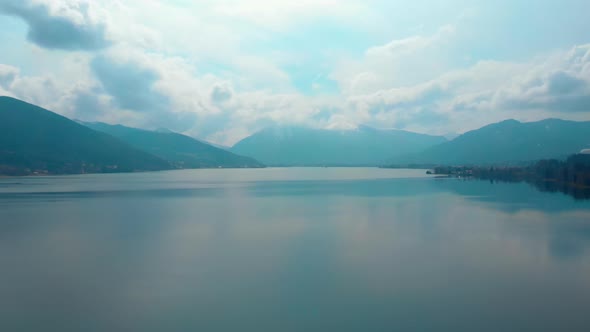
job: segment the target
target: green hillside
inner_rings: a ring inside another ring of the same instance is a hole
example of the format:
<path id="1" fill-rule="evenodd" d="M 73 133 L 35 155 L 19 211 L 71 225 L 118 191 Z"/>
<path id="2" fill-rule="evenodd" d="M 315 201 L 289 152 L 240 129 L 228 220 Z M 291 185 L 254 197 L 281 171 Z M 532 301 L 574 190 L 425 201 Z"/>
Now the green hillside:
<path id="1" fill-rule="evenodd" d="M 390 164 L 418 163 L 455 165 L 460 164 L 505 164 L 525 162 L 553 158 L 564 158 L 581 150 L 590 147 L 590 122 L 579 122 L 554 119 L 548 119 L 540 121 L 524 123 L 514 120 L 508 120 L 486 126 L 466 133 L 448 142 L 430 148 L 420 153 L 390 159 Z"/>
<path id="2" fill-rule="evenodd" d="M 43 174 L 69 174 L 103 172 L 120 172 L 161 170 L 170 168 L 169 163 L 162 159 L 134 148 L 109 135 L 97 132 L 59 115 L 28 103 L 9 97 L 0 97 L 0 174 L 17 175 L 24 175 L 36 173 Z"/>
<path id="3" fill-rule="evenodd" d="M 168 161 L 178 168 L 218 168 L 264 167 L 264 165 L 252 158 L 240 156 L 230 152 L 202 142 L 188 136 L 166 131 L 151 131 L 127 127 L 120 125 L 111 125 L 103 123 L 82 123 L 92 129 L 109 134 L 129 144 L 134 147 L 159 157 Z"/>

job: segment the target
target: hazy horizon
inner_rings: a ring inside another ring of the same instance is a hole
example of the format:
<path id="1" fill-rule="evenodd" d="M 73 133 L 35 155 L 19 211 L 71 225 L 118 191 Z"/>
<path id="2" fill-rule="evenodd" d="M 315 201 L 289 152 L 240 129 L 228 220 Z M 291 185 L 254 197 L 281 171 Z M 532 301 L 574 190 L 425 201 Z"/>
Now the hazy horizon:
<path id="1" fill-rule="evenodd" d="M 507 119 L 526 121 L 554 118 L 582 121 L 590 119 L 590 22 L 590 3 L 573 0 L 560 2 L 538 1 L 532 7 L 529 1 L 384 1 L 346 1 L 324 0 L 289 3 L 258 0 L 175 1 L 3 0 L 0 5 L 0 94 L 22 99 L 71 118 L 120 124 L 147 129 L 165 128 L 219 144 L 229 145 L 263 128 L 275 125 L 289 125 L 341 129 L 364 125 L 438 135 L 461 133 Z"/>
<path id="2" fill-rule="evenodd" d="M 147 332 L 320 331 L 587 332 L 590 325 L 590 55 L 590 0 L 296 0 L 0 0 L 0 264 L 0 331 L 143 331 Z"/>
<path id="3" fill-rule="evenodd" d="M 323 130 L 348 131 L 356 131 L 364 129 L 382 131 L 405 131 L 411 133 L 415 133 L 433 136 L 443 137 L 449 141 L 463 134 L 472 130 L 460 133 L 432 134 L 428 132 L 421 132 L 395 128 L 391 128 L 372 126 L 361 124 L 346 128 L 329 128 L 315 127 L 306 125 L 290 124 L 277 124 L 264 127 L 250 134 L 259 133 L 266 130 L 283 129 L 300 129 Z M 90 124 L 94 123 L 99 124 L 105 124 L 111 126 L 124 126 L 130 128 L 151 131 L 177 133 L 182 134 L 181 132 L 177 132 L 166 128 L 145 128 L 128 126 L 118 123 L 113 123 L 97 121 L 84 121 L 77 119 L 72 119 L 76 122 Z M 516 121 L 522 123 L 533 123 L 551 120 L 572 121 L 572 120 L 557 118 L 543 118 L 545 119 L 526 121 L 521 121 L 514 119 L 507 119 L 486 124 L 482 127 L 507 121 Z M 575 121 L 578 122 L 590 122 L 590 120 L 584 121 Z M 481 129 L 481 127 L 475 128 L 473 130 Z M 225 147 L 230 147 L 234 145 L 228 145 Z M 195 137 L 195 138 L 199 139 L 201 138 Z"/>

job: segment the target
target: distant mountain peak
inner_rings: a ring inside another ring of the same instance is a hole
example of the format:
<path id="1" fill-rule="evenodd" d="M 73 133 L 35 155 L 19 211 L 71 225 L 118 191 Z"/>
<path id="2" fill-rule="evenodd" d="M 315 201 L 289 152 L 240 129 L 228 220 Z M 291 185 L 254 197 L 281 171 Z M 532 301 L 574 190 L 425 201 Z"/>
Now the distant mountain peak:
<path id="1" fill-rule="evenodd" d="M 364 126 L 360 125 L 357 125 L 353 123 L 349 122 L 341 121 L 343 122 L 338 122 L 332 123 L 325 127 L 325 129 L 330 130 L 346 131 L 359 130 Z"/>
<path id="2" fill-rule="evenodd" d="M 557 119 L 549 119 L 533 122 L 522 122 L 510 119 L 482 127 L 468 132 L 451 141 L 435 146 L 415 155 L 402 157 L 392 162 L 394 164 L 436 164 L 459 165 L 509 164 L 535 161 L 540 159 L 561 158 L 579 151 L 590 146 L 590 137 L 586 134 L 590 132 L 590 122 L 579 122 Z"/>
<path id="3" fill-rule="evenodd" d="M 230 151 L 243 155 L 250 156 L 266 164 L 288 166 L 309 166 L 328 165 L 353 166 L 368 165 L 377 166 L 392 156 L 400 154 L 420 151 L 426 148 L 447 141 L 443 136 L 433 136 L 397 130 L 382 130 L 364 125 L 353 130 L 333 129 L 317 129 L 302 127 L 275 127 L 267 128 L 241 140 L 232 147 Z"/>
<path id="4" fill-rule="evenodd" d="M 515 119 L 506 119 L 501 121 L 497 123 L 494 124 L 521 124 L 521 122 Z M 491 125 L 495 125 L 493 124 L 495 123 L 491 124 Z"/>

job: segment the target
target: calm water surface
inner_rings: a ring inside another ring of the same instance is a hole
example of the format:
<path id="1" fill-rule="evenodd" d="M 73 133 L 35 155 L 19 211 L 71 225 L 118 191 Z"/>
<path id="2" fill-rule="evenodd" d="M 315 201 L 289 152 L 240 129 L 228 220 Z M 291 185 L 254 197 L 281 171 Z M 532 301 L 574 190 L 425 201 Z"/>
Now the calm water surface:
<path id="1" fill-rule="evenodd" d="M 526 184 L 506 184 L 425 177 L 424 171 L 350 168 L 273 168 L 256 170 L 196 170 L 153 173 L 0 179 L 0 331 L 456 331 L 590 331 L 590 201 L 577 201 L 563 194 L 543 193 Z"/>

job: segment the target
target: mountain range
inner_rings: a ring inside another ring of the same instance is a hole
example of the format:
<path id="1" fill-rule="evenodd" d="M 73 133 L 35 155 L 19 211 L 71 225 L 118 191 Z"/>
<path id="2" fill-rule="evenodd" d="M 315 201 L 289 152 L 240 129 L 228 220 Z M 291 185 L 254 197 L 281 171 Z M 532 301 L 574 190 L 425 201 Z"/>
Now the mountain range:
<path id="1" fill-rule="evenodd" d="M 164 130 L 151 131 L 127 127 L 120 125 L 113 125 L 97 122 L 92 123 L 84 122 L 80 122 L 91 129 L 111 135 L 134 147 L 171 162 L 174 167 L 179 168 L 238 168 L 245 167 L 254 168 L 265 166 L 252 158 L 240 156 L 230 152 L 205 143 L 188 136 Z"/>
<path id="2" fill-rule="evenodd" d="M 57 114 L 19 100 L 7 97 L 0 97 L 0 174 L 23 175 L 34 173 L 49 174 L 63 174 L 97 172 L 150 171 L 169 169 L 170 165 L 167 161 L 132 147 L 109 135 L 95 131 Z"/>
<path id="3" fill-rule="evenodd" d="M 283 166 L 377 166 L 389 157 L 405 155 L 411 153 L 416 153 L 438 144 L 446 142 L 444 137 L 421 134 L 398 130 L 380 130 L 365 126 L 352 130 L 337 130 L 315 129 L 300 127 L 271 127 L 258 132 L 236 143 L 230 150 L 235 153 L 252 157 L 268 165 Z"/>
<path id="4" fill-rule="evenodd" d="M 96 123 L 84 125 L 42 108 L 13 98 L 0 96 L 0 175 L 59 174 L 148 171 L 184 168 L 221 167 L 264 167 L 261 163 L 247 157 L 243 157 L 201 142 L 190 137 L 170 132 L 140 130 L 133 128 Z"/>
<path id="5" fill-rule="evenodd" d="M 9 97 L 0 97 L 0 175 L 57 174 L 146 171 L 186 168 L 261 167 L 265 164 L 276 166 L 297 166 L 462 165 L 516 164 L 551 158 L 562 158 L 590 147 L 590 122 L 579 122 L 556 119 L 550 119 L 534 122 L 507 120 L 464 133 L 453 139 L 398 130 L 380 130 L 365 126 L 350 130 L 328 130 L 299 127 L 273 127 L 265 129 L 241 140 L 227 151 L 194 138 L 167 130 L 152 131 L 102 123 L 79 123 L 34 105 Z"/>
<path id="6" fill-rule="evenodd" d="M 392 158 L 388 160 L 387 164 L 428 164 L 453 165 L 515 164 L 553 158 L 561 159 L 590 147 L 590 122 L 579 122 L 556 119 L 547 119 L 536 122 L 521 122 L 514 120 L 508 120 L 488 125 L 476 130 L 470 131 L 450 141 L 428 148 L 421 152 Z"/>

